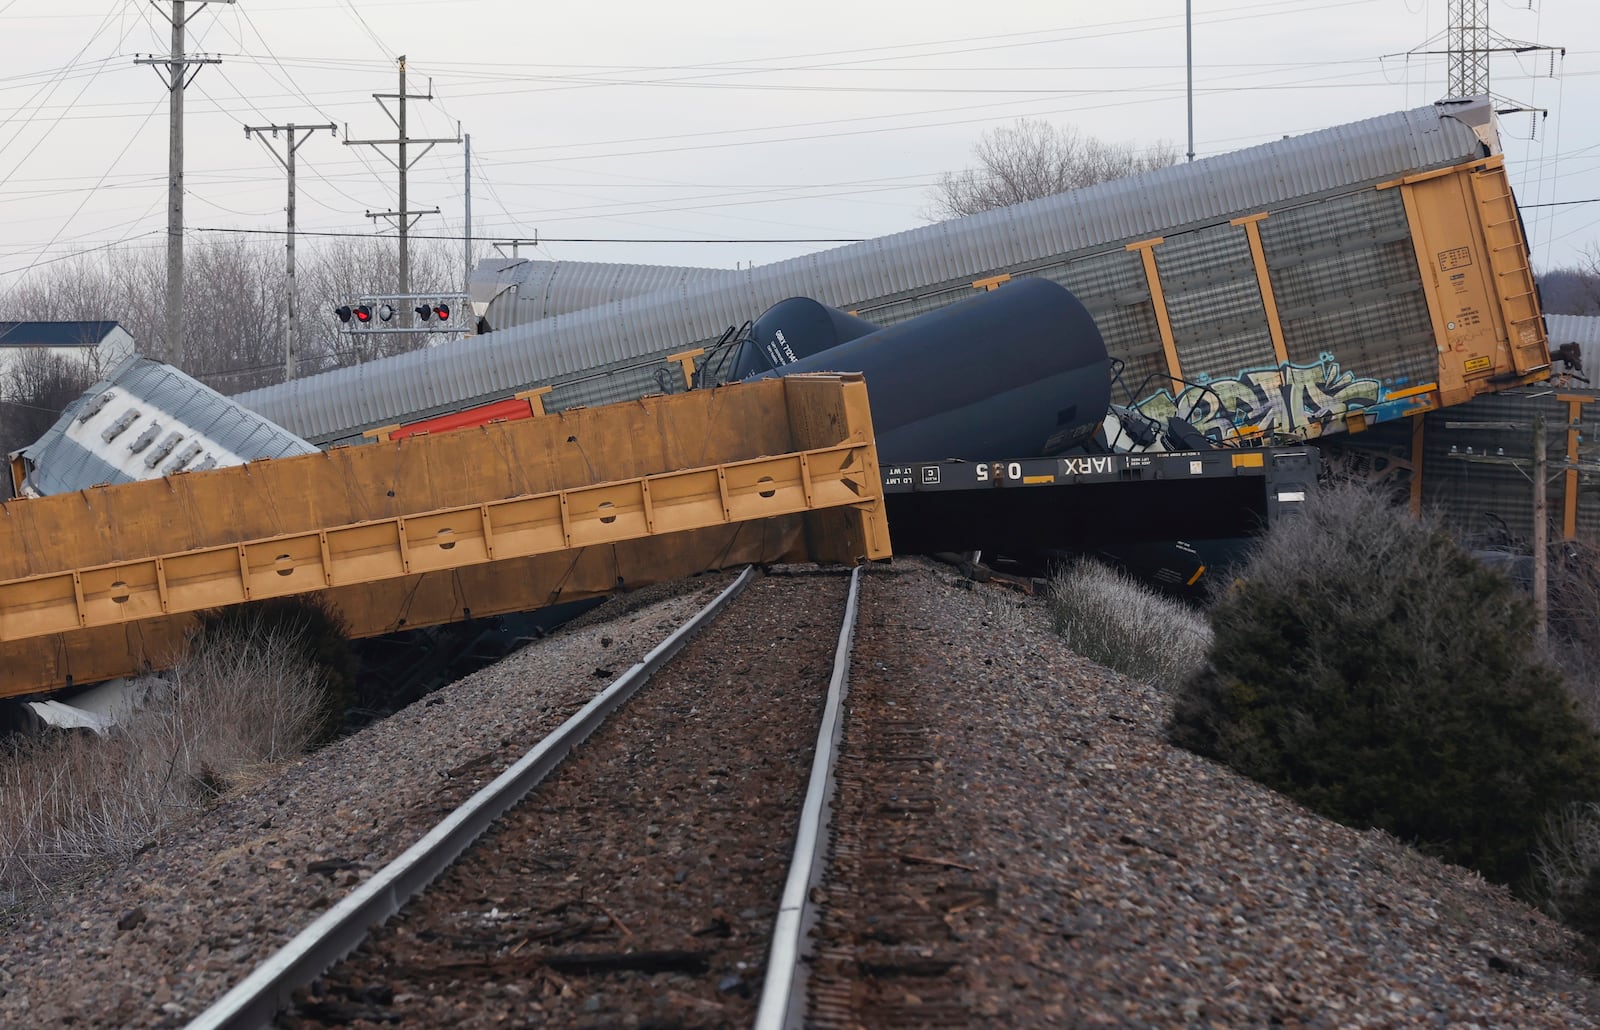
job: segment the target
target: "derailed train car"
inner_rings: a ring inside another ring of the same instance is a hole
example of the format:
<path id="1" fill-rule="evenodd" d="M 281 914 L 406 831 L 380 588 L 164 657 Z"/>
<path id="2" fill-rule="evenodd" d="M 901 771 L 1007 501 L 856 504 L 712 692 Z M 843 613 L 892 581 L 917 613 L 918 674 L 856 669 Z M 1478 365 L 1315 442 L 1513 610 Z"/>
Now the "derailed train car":
<path id="1" fill-rule="evenodd" d="M 868 387 L 879 458 L 884 463 L 950 459 L 981 460 L 998 456 L 1029 457 L 1061 453 L 1086 441 L 1100 425 L 1110 399 L 1109 358 L 1100 333 L 1083 305 L 1067 290 L 1043 279 L 1020 280 L 1001 289 L 884 329 L 802 298 L 791 298 L 763 314 L 741 345 L 731 373 L 737 379 L 848 369 L 862 373 Z"/>
<path id="2" fill-rule="evenodd" d="M 673 274 L 578 264 L 553 275 L 548 263 L 528 263 L 529 278 L 609 299 L 586 306 L 513 303 L 518 269 L 499 263 L 491 270 L 500 296 L 485 309 L 489 332 L 456 343 L 239 395 L 239 401 L 319 445 L 359 441 L 366 430 L 446 413 L 545 386 L 549 412 L 685 388 L 677 369 L 724 338 L 728 326 L 798 294 L 876 325 L 891 326 L 1016 278 L 1047 278 L 1068 287 L 1095 320 L 1126 386 L 1114 400 L 1160 421 L 1183 416 L 1213 438 L 1311 439 L 1458 403 L 1546 375 L 1549 357 L 1517 211 L 1506 179 L 1491 104 L 1480 98 L 1430 105 L 766 266 L 736 271 L 681 270 Z"/>

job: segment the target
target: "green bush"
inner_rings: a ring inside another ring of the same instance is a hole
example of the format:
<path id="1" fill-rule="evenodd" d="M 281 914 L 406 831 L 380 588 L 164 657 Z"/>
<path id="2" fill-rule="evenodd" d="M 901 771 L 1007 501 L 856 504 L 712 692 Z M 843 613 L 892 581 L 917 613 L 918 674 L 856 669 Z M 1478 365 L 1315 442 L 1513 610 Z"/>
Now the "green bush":
<path id="1" fill-rule="evenodd" d="M 1301 517 L 1280 525 L 1261 542 L 1238 580 L 1212 607 L 1214 639 L 1205 668 L 1181 687 L 1167 731 L 1173 743 L 1216 759 L 1332 818 L 1356 827 L 1380 827 L 1432 854 L 1532 894 L 1533 855 L 1542 818 L 1567 803 L 1600 799 L 1600 743 L 1579 716 L 1559 674 L 1532 656 L 1532 608 L 1507 579 L 1475 562 L 1437 523 L 1412 519 L 1360 486 L 1325 489 Z"/>
<path id="2" fill-rule="evenodd" d="M 1211 633 L 1204 616 L 1189 606 L 1159 594 L 1113 568 L 1089 559 L 1080 559 L 1058 570 L 1049 583 L 1049 601 L 1056 631 L 1076 653 L 1135 679 L 1166 690 L 1184 679 L 1203 663 Z"/>

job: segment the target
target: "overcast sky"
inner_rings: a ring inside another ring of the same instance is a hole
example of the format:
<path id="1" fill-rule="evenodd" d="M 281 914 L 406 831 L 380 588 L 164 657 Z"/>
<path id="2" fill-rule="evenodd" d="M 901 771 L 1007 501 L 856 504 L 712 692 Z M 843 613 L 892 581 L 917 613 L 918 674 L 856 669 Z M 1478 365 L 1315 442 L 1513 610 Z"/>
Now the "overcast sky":
<path id="1" fill-rule="evenodd" d="M 407 105 L 411 137 L 471 136 L 471 210 L 478 239 L 539 238 L 522 256 L 730 267 L 773 260 L 926 224 L 931 187 L 941 172 L 966 167 L 979 134 L 1026 115 L 1143 147 L 1160 140 L 1186 151 L 1184 2 L 954 2 L 639 2 L 541 3 L 528 0 L 240 0 L 235 4 L 190 2 L 190 49 L 222 60 L 197 67 L 186 97 L 186 224 L 194 240 L 216 229 L 256 230 L 262 248 L 283 248 L 285 171 L 243 125 L 338 123 L 298 148 L 298 225 L 304 236 L 392 231 L 364 214 L 398 207 L 393 147 L 346 145 L 348 139 L 392 138 L 397 130 L 372 95 L 400 91 L 396 57 L 406 54 L 409 92 L 434 95 Z M 21 271 L 81 249 L 165 247 L 168 96 L 157 70 L 134 59 L 169 52 L 171 3 L 136 0 L 0 0 L 0 25 L 12 56 L 0 78 L 0 295 Z M 1446 0 L 1193 0 L 1194 146 L 1199 158 L 1294 134 L 1431 103 L 1446 91 L 1445 50 Z M 1494 56 L 1492 89 L 1510 102 L 1549 110 L 1501 120 L 1514 186 L 1523 205 L 1600 199 L 1600 3 L 1583 0 L 1490 0 L 1490 24 L 1497 36 L 1566 50 Z M 462 237 L 466 171 L 462 144 L 439 144 L 414 164 L 409 206 L 442 211 L 417 221 L 414 234 Z M 1572 264 L 1600 245 L 1600 202 L 1524 209 L 1538 267 Z"/>

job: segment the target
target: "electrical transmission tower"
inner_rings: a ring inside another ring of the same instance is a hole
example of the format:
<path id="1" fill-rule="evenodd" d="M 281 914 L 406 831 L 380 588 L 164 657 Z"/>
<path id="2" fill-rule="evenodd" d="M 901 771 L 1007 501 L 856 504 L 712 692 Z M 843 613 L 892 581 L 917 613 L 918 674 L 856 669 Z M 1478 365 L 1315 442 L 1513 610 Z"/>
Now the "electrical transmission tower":
<path id="1" fill-rule="evenodd" d="M 1490 31 L 1488 26 L 1489 0 L 1449 0 L 1447 37 L 1448 55 L 1448 96 L 1461 97 L 1488 94 L 1490 85 Z"/>
<path id="2" fill-rule="evenodd" d="M 1448 23 L 1446 29 L 1409 53 L 1413 55 L 1444 55 L 1448 58 L 1446 98 L 1487 96 L 1497 102 L 1499 114 L 1535 109 L 1494 93 L 1491 88 L 1490 64 L 1492 55 L 1498 53 L 1546 53 L 1551 54 L 1549 76 L 1554 77 L 1556 55 L 1565 56 L 1565 49 L 1511 39 L 1492 31 L 1489 25 L 1489 0 L 1448 0 Z M 1438 49 L 1441 37 L 1444 49 Z"/>
<path id="3" fill-rule="evenodd" d="M 151 65 L 165 71 L 164 79 L 169 91 L 169 179 L 166 311 L 166 332 L 159 358 L 180 368 L 183 362 L 184 332 L 182 295 L 183 275 L 183 100 L 185 88 L 199 69 L 189 72 L 190 66 L 220 63 L 221 58 L 185 54 L 186 30 L 191 12 L 186 12 L 186 0 L 171 0 L 171 13 L 162 12 L 171 25 L 171 51 L 168 57 L 137 57 L 134 63 Z M 202 0 L 192 13 L 197 14 L 212 2 L 231 4 L 236 0 Z"/>
<path id="4" fill-rule="evenodd" d="M 408 94 L 406 82 L 406 55 L 397 58 L 399 73 L 399 91 L 395 94 L 372 94 L 399 130 L 395 139 L 350 140 L 347 126 L 344 145 L 397 146 L 397 157 L 380 150 L 398 171 L 398 210 L 366 213 L 368 218 L 388 218 L 397 228 L 399 269 L 397 294 L 404 296 L 411 295 L 408 243 L 410 229 L 415 219 L 427 214 L 439 214 L 439 208 L 415 212 L 408 207 L 407 175 L 410 168 L 438 143 L 461 143 L 460 133 L 454 138 L 417 138 L 407 136 L 407 101 L 411 99 L 432 100 L 431 81 L 426 94 Z M 421 143 L 424 147 L 413 156 L 408 156 L 408 146 Z M 403 324 L 410 326 L 410 311 L 401 311 Z M 397 110 L 391 110 L 386 100 L 395 100 Z"/>

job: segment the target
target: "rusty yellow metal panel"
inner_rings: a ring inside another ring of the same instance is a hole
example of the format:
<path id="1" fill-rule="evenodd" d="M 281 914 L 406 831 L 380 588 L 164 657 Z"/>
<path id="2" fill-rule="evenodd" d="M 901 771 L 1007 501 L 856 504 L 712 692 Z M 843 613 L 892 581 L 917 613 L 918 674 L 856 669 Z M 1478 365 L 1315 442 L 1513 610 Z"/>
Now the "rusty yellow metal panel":
<path id="1" fill-rule="evenodd" d="M 1503 161 L 1497 159 L 1493 164 L 1471 174 L 1470 179 L 1497 296 L 1505 323 L 1514 368 L 1520 375 L 1547 368 L 1550 362 L 1547 337 L 1531 265 L 1531 257 Z"/>
<path id="2" fill-rule="evenodd" d="M 865 387 L 859 376 L 810 376 L 772 380 L 276 461 L 7 504 L 0 520 L 0 548 L 13 574 L 0 580 L 0 696 L 123 675 L 169 663 L 201 610 L 272 597 L 318 592 L 338 610 L 355 636 L 549 605 L 737 563 L 813 557 L 825 561 L 886 557 L 889 544 Z M 709 468 L 661 468 L 682 456 L 709 463 Z M 634 473 L 608 482 L 594 477 L 622 470 Z M 820 508 L 834 508 L 829 521 L 811 521 Z M 52 519 L 54 537 L 36 535 Z M 535 482 L 543 492 L 517 493 Z"/>
<path id="3" fill-rule="evenodd" d="M 242 591 L 245 583 L 245 563 L 235 546 L 194 551 L 164 558 L 163 563 L 170 605 L 181 611 L 203 610 L 223 605 Z"/>
<path id="4" fill-rule="evenodd" d="M 112 564 L 132 554 L 161 554 L 319 530 L 323 528 L 636 477 L 640 472 L 690 468 L 793 450 L 781 382 L 773 381 L 641 400 L 529 419 L 296 457 L 0 504 L 0 581 L 68 568 Z"/>
<path id="5" fill-rule="evenodd" d="M 802 376 L 784 378 L 788 418 L 796 449 L 816 448 L 832 437 L 862 445 L 860 452 L 839 453 L 828 463 L 811 457 L 804 470 L 808 495 L 816 509 L 805 517 L 805 553 L 818 562 L 849 563 L 885 558 L 892 553 L 877 454 L 873 440 L 867 391 L 860 375 L 848 374 L 842 390 L 826 390 L 824 381 Z M 815 496 L 820 492 L 848 505 L 851 497 L 856 500 L 849 507 L 827 507 Z"/>
<path id="6" fill-rule="evenodd" d="M 1448 406 L 1517 382 L 1543 378 L 1549 367 L 1548 347 L 1535 293 L 1528 252 L 1502 161 L 1491 158 L 1401 184 L 1438 350 L 1439 405 Z"/>
<path id="7" fill-rule="evenodd" d="M 807 560 L 800 516 L 786 516 L 603 546 L 327 589 L 319 594 L 342 615 L 349 636 L 363 637 L 607 595 L 650 583 L 748 563 Z M 49 690 L 71 683 L 87 683 L 169 667 L 195 625 L 196 616 L 187 614 L 65 632 L 18 641 L 0 641 L 0 697 Z M 67 614 L 76 610 L 67 576 Z"/>

